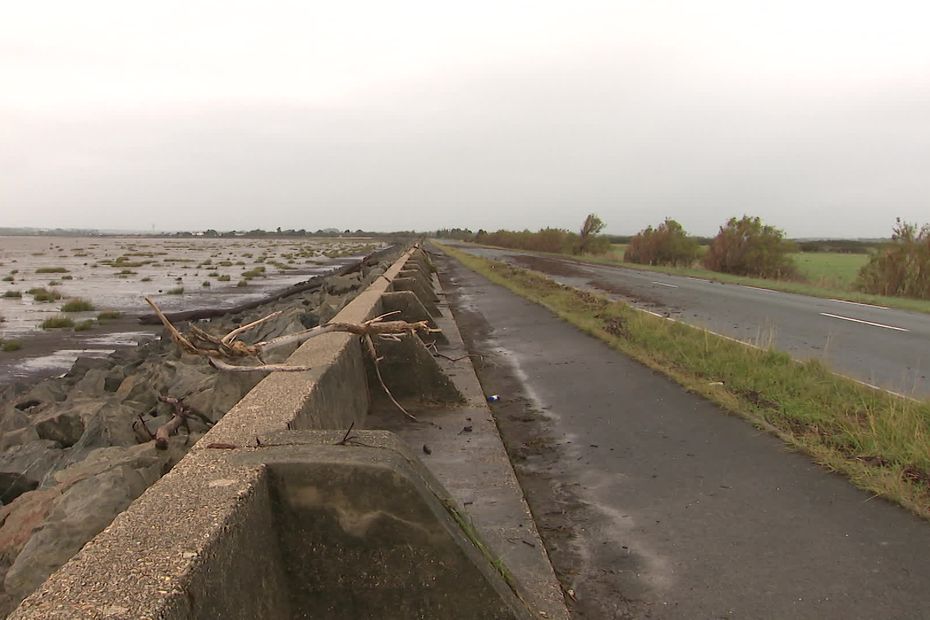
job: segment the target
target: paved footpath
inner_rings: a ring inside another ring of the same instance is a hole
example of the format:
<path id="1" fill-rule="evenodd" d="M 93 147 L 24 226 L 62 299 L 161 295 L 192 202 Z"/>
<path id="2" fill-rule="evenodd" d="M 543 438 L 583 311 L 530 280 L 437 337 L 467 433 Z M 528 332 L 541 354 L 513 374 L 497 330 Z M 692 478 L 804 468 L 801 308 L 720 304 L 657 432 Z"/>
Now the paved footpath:
<path id="1" fill-rule="evenodd" d="M 494 285 L 448 258 L 439 258 L 441 276 L 467 345 L 473 351 L 484 392 L 502 394 L 494 412 L 556 569 L 578 618 L 930 618 L 930 524 L 887 502 L 856 489 L 842 477 L 831 474 L 743 420 L 730 415 L 556 318 L 553 314 Z"/>

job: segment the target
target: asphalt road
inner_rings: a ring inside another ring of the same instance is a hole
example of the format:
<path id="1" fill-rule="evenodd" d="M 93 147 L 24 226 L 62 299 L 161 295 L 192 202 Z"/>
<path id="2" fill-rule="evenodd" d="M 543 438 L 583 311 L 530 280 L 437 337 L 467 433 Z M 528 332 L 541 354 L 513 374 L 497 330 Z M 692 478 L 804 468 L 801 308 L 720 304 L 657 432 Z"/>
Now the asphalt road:
<path id="1" fill-rule="evenodd" d="M 475 361 L 484 392 L 502 395 L 492 408 L 555 567 L 577 618 L 930 618 L 930 525 L 896 506 L 856 489 L 845 479 L 821 468 L 802 455 L 787 451 L 782 443 L 570 326 L 542 308 L 492 284 L 449 259 L 438 259 L 452 308 Z"/>
<path id="2" fill-rule="evenodd" d="M 819 358 L 836 371 L 873 385 L 922 399 L 930 395 L 930 315 L 880 307 L 778 292 L 757 288 L 619 267 L 593 265 L 526 252 L 459 245 L 460 249 L 482 256 L 502 260 L 549 273 L 554 279 L 569 285 L 599 289 L 631 302 L 639 307 L 717 332 L 724 335 L 764 346 L 771 344 L 798 359 Z"/>

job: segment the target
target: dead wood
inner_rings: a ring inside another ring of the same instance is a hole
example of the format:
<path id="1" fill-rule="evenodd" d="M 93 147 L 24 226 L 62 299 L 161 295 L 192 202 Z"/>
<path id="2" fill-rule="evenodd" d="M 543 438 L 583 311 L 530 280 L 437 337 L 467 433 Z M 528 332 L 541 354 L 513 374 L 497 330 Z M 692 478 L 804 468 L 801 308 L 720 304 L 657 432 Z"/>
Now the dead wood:
<path id="1" fill-rule="evenodd" d="M 240 335 L 280 315 L 279 311 L 235 328 L 223 336 L 212 335 L 196 326 L 190 326 L 191 338 L 187 337 L 178 330 L 171 321 L 149 297 L 144 300 L 150 305 L 172 339 L 182 351 L 207 358 L 211 366 L 224 372 L 295 372 L 312 370 L 310 366 L 299 366 L 284 364 L 266 364 L 262 358 L 264 353 L 291 343 L 302 343 L 328 333 L 348 333 L 358 336 L 362 339 L 373 362 L 376 377 L 383 390 L 394 405 L 410 419 L 417 420 L 394 397 L 381 376 L 378 357 L 372 336 L 398 341 L 402 335 L 414 336 L 418 332 L 428 334 L 442 331 L 430 327 L 427 320 L 411 323 L 406 321 L 384 321 L 400 311 L 390 312 L 361 323 L 332 322 L 306 330 L 250 345 L 237 339 Z M 173 418 L 156 432 L 156 440 L 165 428 L 163 443 L 167 445 L 167 436 L 175 432 L 183 421 L 183 414 L 178 421 Z M 244 365 L 232 364 L 225 360 L 235 358 L 250 358 L 258 361 L 259 365 Z"/>

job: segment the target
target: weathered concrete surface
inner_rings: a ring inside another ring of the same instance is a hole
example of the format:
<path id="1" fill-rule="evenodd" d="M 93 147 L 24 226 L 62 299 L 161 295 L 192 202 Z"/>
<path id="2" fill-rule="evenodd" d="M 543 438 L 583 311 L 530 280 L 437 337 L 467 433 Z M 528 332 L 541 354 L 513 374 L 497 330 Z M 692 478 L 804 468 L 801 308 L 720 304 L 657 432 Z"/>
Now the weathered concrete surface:
<path id="1" fill-rule="evenodd" d="M 576 618 L 930 618 L 930 525 L 903 509 L 855 488 L 845 478 L 825 471 L 804 455 L 788 452 L 780 442 L 572 327 L 544 308 L 522 299 L 451 261 L 447 273 L 455 316 L 476 358 L 483 386 L 501 393 L 503 401 L 492 405 L 558 571 L 577 597 Z"/>
<path id="2" fill-rule="evenodd" d="M 383 309 L 385 313 L 398 311 L 400 319 L 410 322 L 426 321 L 431 328 L 435 328 L 439 326 L 413 291 L 397 291 L 395 292 L 386 292 L 381 299 Z M 430 338 L 444 344 L 448 343 L 445 334 L 440 332 L 431 335 Z"/>
<path id="3" fill-rule="evenodd" d="M 392 290 L 397 291 L 413 291 L 432 317 L 436 317 L 441 316 L 441 312 L 426 288 L 422 285 L 418 279 L 411 277 L 398 277 L 393 280 L 392 285 Z"/>
<path id="4" fill-rule="evenodd" d="M 394 431 L 413 449 L 454 498 L 462 505 L 493 553 L 501 558 L 517 580 L 529 605 L 551 619 L 568 617 L 563 595 L 508 457 L 456 325 L 444 301 L 439 303 L 444 313 L 436 320 L 450 344 L 438 347 L 437 364 L 465 399 L 464 405 L 457 407 L 424 407 L 404 401 L 422 423 L 412 424 L 402 417 L 392 405 L 376 394 L 374 410 L 368 425 Z M 439 290 L 439 280 L 433 275 L 434 286 Z"/>
<path id="5" fill-rule="evenodd" d="M 342 446 L 340 432 L 288 432 L 263 436 L 262 447 L 233 450 L 202 450 L 191 454 L 146 493 L 11 615 L 12 619 L 121 618 L 169 620 L 187 618 L 294 618 L 307 617 L 352 618 L 531 618 L 528 611 L 457 524 L 452 501 L 402 444 L 387 433 L 361 431 Z"/>

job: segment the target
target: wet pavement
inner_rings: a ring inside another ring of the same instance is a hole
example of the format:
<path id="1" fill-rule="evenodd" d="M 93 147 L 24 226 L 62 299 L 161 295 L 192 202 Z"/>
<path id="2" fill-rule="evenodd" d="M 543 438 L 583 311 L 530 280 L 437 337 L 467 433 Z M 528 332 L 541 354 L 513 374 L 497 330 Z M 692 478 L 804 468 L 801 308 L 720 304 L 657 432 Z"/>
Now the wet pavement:
<path id="1" fill-rule="evenodd" d="M 579 618 L 930 618 L 930 525 L 899 507 L 855 488 L 847 479 L 824 470 L 804 455 L 789 452 L 784 444 L 568 325 L 543 308 L 510 293 L 448 259 L 440 259 L 450 302 L 485 392 L 503 396 L 492 409 L 559 578 L 574 597 L 571 611 Z"/>

